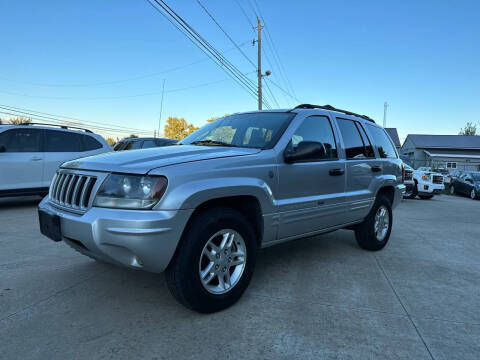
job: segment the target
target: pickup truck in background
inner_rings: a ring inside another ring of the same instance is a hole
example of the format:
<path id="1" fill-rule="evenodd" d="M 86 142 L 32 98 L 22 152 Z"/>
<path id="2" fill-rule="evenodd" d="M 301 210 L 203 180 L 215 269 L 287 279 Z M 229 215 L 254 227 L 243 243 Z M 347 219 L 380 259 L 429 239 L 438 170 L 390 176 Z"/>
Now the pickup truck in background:
<path id="1" fill-rule="evenodd" d="M 425 167 L 421 167 L 413 171 L 413 178 L 414 184 L 412 192 L 409 194 L 408 198 L 412 199 L 418 196 L 422 199 L 426 200 L 431 199 L 434 195 L 439 194 L 444 190 L 444 178 L 441 173 L 433 172 L 431 168 Z"/>

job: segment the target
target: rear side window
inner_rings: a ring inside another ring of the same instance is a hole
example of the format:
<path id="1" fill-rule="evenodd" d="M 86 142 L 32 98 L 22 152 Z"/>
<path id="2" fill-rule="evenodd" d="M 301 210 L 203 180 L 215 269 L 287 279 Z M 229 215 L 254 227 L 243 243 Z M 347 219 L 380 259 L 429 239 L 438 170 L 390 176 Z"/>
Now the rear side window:
<path id="1" fill-rule="evenodd" d="M 143 143 L 142 147 L 143 149 L 148 148 L 156 147 L 157 146 L 155 140 L 144 140 Z"/>
<path id="2" fill-rule="evenodd" d="M 325 156 L 317 159 L 312 159 L 312 161 L 316 161 L 336 159 L 337 157 L 337 150 L 333 131 L 329 119 L 323 116 L 312 116 L 305 119 L 302 124 L 298 127 L 293 136 L 289 145 L 293 148 L 296 148 L 300 142 L 307 141 L 321 142 L 325 148 Z"/>
<path id="3" fill-rule="evenodd" d="M 102 144 L 96 140 L 96 139 L 91 136 L 87 135 L 83 135 L 84 151 L 90 151 L 102 148 Z"/>
<path id="4" fill-rule="evenodd" d="M 142 145 L 142 141 L 131 141 L 127 143 L 127 144 L 123 150 L 129 150 L 140 149 Z"/>
<path id="5" fill-rule="evenodd" d="M 8 130 L 0 134 L 0 146 L 5 146 L 5 152 L 41 152 L 41 130 L 35 129 L 11 129 L 13 130 Z"/>
<path id="6" fill-rule="evenodd" d="M 115 145 L 113 150 L 116 151 L 122 150 L 125 144 L 125 142 L 121 142 L 123 141 L 119 142 Z"/>
<path id="7" fill-rule="evenodd" d="M 372 136 L 374 144 L 381 158 L 397 158 L 397 153 L 390 138 L 387 134 L 384 129 L 373 125 L 368 125 L 369 127 L 368 129 Z"/>
<path id="8" fill-rule="evenodd" d="M 346 154 L 346 159 L 356 159 L 368 157 L 373 157 L 371 146 L 366 135 L 361 135 L 360 131 L 363 131 L 360 124 L 357 125 L 355 121 L 344 119 L 337 118 L 338 123 L 343 140 L 345 148 Z"/>
<path id="9" fill-rule="evenodd" d="M 82 140 L 83 135 L 80 134 L 63 131 L 45 130 L 45 137 L 44 152 L 79 152 L 83 151 Z"/>

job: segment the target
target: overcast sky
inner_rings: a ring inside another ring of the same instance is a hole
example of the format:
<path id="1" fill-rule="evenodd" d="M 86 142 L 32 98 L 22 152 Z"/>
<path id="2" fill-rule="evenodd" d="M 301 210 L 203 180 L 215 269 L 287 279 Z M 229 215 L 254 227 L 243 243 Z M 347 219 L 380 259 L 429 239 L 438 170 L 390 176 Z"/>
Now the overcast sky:
<path id="1" fill-rule="evenodd" d="M 50 1 L 2 0 L 0 4 L 2 17 L 0 69 L 0 103 L 35 110 L 153 131 L 158 122 L 162 84 L 162 79 L 166 78 L 166 92 L 163 115 L 183 117 L 196 125 L 202 125 L 209 117 L 256 108 L 256 101 L 180 33 L 145 1 L 118 0 Z M 368 115 L 382 123 L 384 100 L 389 102 L 387 127 L 398 127 L 402 140 L 409 133 L 456 134 L 466 121 L 480 121 L 477 109 L 480 103 L 480 1 L 283 1 L 257 0 L 261 11 L 296 97 L 304 103 L 329 104 Z M 248 14 L 246 19 L 235 0 L 200 0 L 251 60 L 256 63 L 256 48 L 249 43 L 255 35 L 248 21 L 255 21 L 251 0 L 238 0 Z M 239 53 L 194 0 L 167 0 L 169 4 L 235 65 L 255 81 L 254 67 Z M 291 93 L 265 40 L 264 70 L 272 70 L 272 81 Z M 270 84 L 280 107 L 288 108 L 298 103 Z"/>

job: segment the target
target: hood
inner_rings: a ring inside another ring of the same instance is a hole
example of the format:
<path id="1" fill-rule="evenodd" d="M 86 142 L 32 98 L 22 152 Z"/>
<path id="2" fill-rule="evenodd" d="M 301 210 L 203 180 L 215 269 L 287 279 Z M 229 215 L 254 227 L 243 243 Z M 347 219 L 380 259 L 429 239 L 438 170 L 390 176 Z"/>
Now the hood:
<path id="1" fill-rule="evenodd" d="M 60 167 L 65 168 L 98 171 L 144 174 L 156 168 L 185 163 L 212 159 L 234 157 L 255 154 L 261 151 L 260 149 L 238 148 L 233 148 L 217 146 L 211 146 L 175 145 L 173 146 L 159 147 L 147 149 L 112 152 L 82 158 L 66 162 Z"/>

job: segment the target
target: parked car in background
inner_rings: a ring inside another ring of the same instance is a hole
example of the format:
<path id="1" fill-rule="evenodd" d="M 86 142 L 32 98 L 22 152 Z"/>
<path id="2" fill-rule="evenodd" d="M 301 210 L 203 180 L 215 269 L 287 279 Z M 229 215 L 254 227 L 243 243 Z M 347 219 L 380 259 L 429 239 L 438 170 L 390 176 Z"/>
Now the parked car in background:
<path id="1" fill-rule="evenodd" d="M 81 129 L 64 126 L 57 126 L 38 124 L 24 124 L 20 125 L 0 125 L 0 196 L 35 195 L 45 195 L 48 191 L 48 187 L 59 166 L 66 161 L 73 160 L 81 157 L 99 154 L 111 151 L 111 147 L 101 136 L 85 129 Z"/>
<path id="2" fill-rule="evenodd" d="M 454 169 L 455 170 L 450 170 L 450 174 L 451 182 L 452 184 L 454 180 L 460 177 L 463 173 L 463 171 L 462 170 Z"/>
<path id="3" fill-rule="evenodd" d="M 430 167 L 421 167 L 413 171 L 413 175 L 414 185 L 413 189 L 408 198 L 414 198 L 418 196 L 422 199 L 430 199 L 436 194 L 440 194 L 444 190 L 443 175 L 439 173 L 433 172 Z"/>
<path id="4" fill-rule="evenodd" d="M 391 140 L 384 129 L 368 117 L 328 106 L 317 106 L 305 104 L 289 110 L 261 111 L 234 114 L 209 123 L 181 141 L 179 145 L 124 153 L 114 152 L 64 163 L 51 186 L 49 195 L 38 205 L 41 232 L 55 241 L 63 241 L 86 256 L 131 268 L 157 273 L 165 271 L 167 286 L 178 301 L 189 308 L 204 313 L 219 311 L 235 303 L 247 288 L 254 271 L 258 249 L 298 238 L 345 228 L 355 231 L 357 243 L 361 248 L 372 251 L 380 250 L 388 243 L 393 223 L 392 209 L 399 204 L 405 189 L 403 182 L 403 165 Z M 71 186 L 81 178 L 89 179 L 78 188 Z"/>
<path id="5" fill-rule="evenodd" d="M 472 199 L 479 199 L 480 195 L 480 172 L 463 172 L 460 177 L 454 178 L 450 187 L 450 194 L 460 194 L 469 196 Z"/>
<path id="6" fill-rule="evenodd" d="M 115 144 L 113 148 L 114 151 L 133 150 L 138 149 L 142 149 L 167 146 L 171 145 L 175 145 L 178 141 L 173 139 L 161 138 L 155 138 L 130 138 L 124 139 Z"/>
<path id="7" fill-rule="evenodd" d="M 413 175 L 414 169 L 412 168 L 408 165 L 404 163 L 404 180 L 403 182 L 406 188 L 404 195 L 404 198 L 411 198 L 414 190 L 415 183 L 413 177 Z"/>

